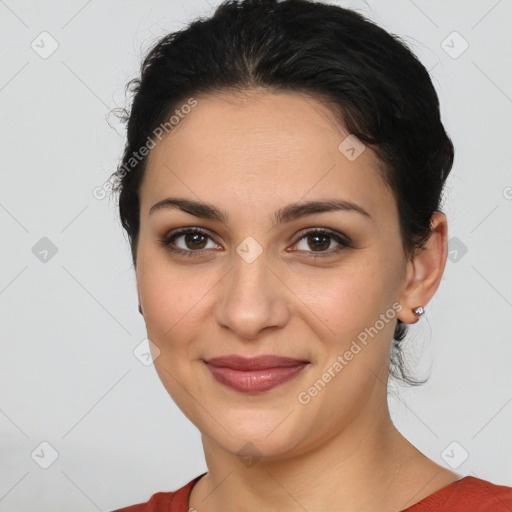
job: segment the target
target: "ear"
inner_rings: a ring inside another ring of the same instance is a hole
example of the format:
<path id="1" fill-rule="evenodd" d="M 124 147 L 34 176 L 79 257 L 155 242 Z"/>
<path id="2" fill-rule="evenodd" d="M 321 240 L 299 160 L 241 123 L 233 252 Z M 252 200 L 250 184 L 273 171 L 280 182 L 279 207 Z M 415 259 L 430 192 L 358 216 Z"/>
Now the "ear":
<path id="1" fill-rule="evenodd" d="M 403 308 L 396 317 L 404 323 L 411 324 L 418 322 L 419 317 L 412 311 L 419 306 L 425 307 L 437 290 L 441 281 L 447 260 L 447 238 L 448 234 L 447 219 L 443 213 L 435 211 L 431 218 L 431 234 L 424 248 L 417 250 L 412 260 L 407 262 L 407 267 L 400 302 Z"/>
<path id="2" fill-rule="evenodd" d="M 143 315 L 142 305 L 141 294 L 139 285 L 139 281 L 138 266 L 136 269 L 136 275 L 135 284 L 137 293 L 138 301 L 138 309 L 140 314 Z"/>

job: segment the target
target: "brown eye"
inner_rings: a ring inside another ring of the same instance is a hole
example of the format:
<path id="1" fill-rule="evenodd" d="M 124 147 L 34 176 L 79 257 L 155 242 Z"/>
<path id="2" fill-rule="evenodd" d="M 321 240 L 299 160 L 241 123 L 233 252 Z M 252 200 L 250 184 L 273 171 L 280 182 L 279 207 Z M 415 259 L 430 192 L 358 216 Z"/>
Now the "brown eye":
<path id="1" fill-rule="evenodd" d="M 211 248 L 218 248 L 219 246 L 215 244 L 209 234 L 199 229 L 187 228 L 189 229 L 182 229 L 176 232 L 171 233 L 160 240 L 160 243 L 167 249 L 172 252 L 189 255 L 199 255 L 203 252 Z M 208 246 L 208 242 L 210 242 L 211 246 Z"/>
<path id="2" fill-rule="evenodd" d="M 311 256 L 328 256 L 339 252 L 345 248 L 351 247 L 349 239 L 340 234 L 325 229 L 321 230 L 318 229 L 309 231 L 303 234 L 295 244 L 297 250 L 307 253 Z M 319 253 L 317 254 L 310 254 L 312 253 Z"/>
<path id="3" fill-rule="evenodd" d="M 187 249 L 203 249 L 205 246 L 207 237 L 201 233 L 188 233 L 182 236 Z"/>
<path id="4" fill-rule="evenodd" d="M 331 241 L 331 237 L 321 234 L 317 234 L 313 235 L 308 235 L 306 238 L 308 246 L 315 251 L 322 251 L 328 249 Z"/>

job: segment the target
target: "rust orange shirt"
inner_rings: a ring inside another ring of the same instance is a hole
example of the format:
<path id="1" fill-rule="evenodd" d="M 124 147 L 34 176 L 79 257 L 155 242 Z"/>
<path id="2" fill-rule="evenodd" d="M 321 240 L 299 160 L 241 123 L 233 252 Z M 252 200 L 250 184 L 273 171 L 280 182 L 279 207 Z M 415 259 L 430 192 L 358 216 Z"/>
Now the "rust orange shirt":
<path id="1" fill-rule="evenodd" d="M 435 492 L 401 512 L 512 512 L 512 487 L 493 484 L 485 480 L 471 476 L 467 476 Z M 148 502 L 133 505 L 112 512 L 189 512 L 188 500 L 193 486 L 205 473 L 203 473 L 186 484 L 175 492 L 159 492 L 152 495 Z M 190 512 L 194 512 L 193 507 Z"/>

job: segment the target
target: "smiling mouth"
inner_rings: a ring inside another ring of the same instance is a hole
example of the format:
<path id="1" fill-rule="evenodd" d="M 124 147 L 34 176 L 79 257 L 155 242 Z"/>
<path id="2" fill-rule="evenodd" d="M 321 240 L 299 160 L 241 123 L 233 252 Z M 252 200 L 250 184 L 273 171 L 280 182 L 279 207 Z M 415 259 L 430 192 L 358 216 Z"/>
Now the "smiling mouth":
<path id="1" fill-rule="evenodd" d="M 203 360 L 206 366 L 216 381 L 236 391 L 248 393 L 255 393 L 267 391 L 287 382 L 301 373 L 310 363 L 306 361 L 291 358 L 276 356 L 262 356 L 251 358 L 245 358 L 234 355 Z"/>

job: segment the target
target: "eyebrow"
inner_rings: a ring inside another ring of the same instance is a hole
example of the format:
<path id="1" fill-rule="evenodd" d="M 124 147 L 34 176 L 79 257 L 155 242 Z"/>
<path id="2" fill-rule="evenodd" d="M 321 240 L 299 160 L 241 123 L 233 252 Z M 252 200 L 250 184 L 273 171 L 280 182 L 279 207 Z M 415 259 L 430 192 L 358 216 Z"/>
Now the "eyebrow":
<path id="1" fill-rule="evenodd" d="M 274 226 L 313 214 L 334 211 L 339 211 L 356 212 L 373 221 L 373 219 L 369 213 L 360 206 L 352 202 L 339 199 L 330 199 L 326 200 L 319 200 L 297 203 L 292 203 L 274 213 Z M 157 210 L 166 209 L 177 209 L 197 217 L 214 220 L 227 224 L 228 218 L 228 214 L 218 208 L 213 204 L 184 198 L 168 197 L 158 202 L 151 207 L 149 211 L 149 216 Z"/>

